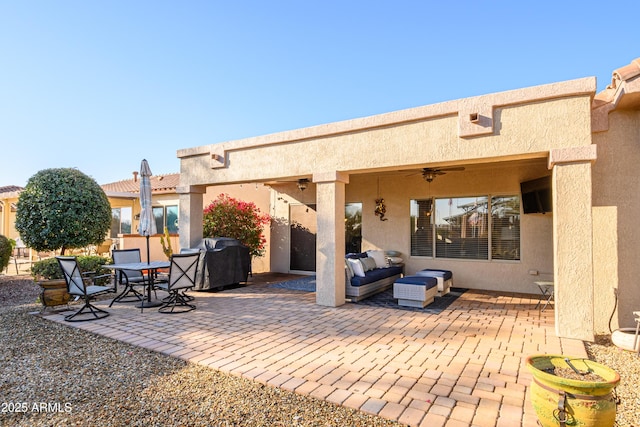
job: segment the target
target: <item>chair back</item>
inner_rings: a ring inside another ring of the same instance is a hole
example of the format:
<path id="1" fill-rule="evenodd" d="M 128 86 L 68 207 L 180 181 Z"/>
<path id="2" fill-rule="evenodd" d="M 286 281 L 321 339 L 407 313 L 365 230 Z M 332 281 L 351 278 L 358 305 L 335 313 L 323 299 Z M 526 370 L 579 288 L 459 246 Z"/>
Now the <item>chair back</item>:
<path id="1" fill-rule="evenodd" d="M 181 254 L 190 253 L 199 253 L 198 271 L 196 275 L 196 288 L 202 285 L 204 280 L 205 268 L 206 264 L 205 262 L 206 252 L 199 248 L 181 248 L 180 251 Z"/>
<path id="2" fill-rule="evenodd" d="M 141 257 L 140 250 L 138 247 L 133 249 L 128 249 L 112 250 L 112 257 L 114 264 L 131 263 L 141 263 Z M 120 272 L 124 273 L 127 279 L 132 282 L 144 280 L 143 272 L 136 270 L 120 270 Z"/>
<path id="3" fill-rule="evenodd" d="M 72 295 L 86 295 L 86 289 L 76 257 L 72 256 L 57 256 L 56 258 L 63 273 L 65 281 L 67 285 L 67 292 Z"/>
<path id="4" fill-rule="evenodd" d="M 168 283 L 168 288 L 169 290 L 195 287 L 197 273 L 198 271 L 198 262 L 201 255 L 197 252 L 192 253 L 172 254 Z"/>

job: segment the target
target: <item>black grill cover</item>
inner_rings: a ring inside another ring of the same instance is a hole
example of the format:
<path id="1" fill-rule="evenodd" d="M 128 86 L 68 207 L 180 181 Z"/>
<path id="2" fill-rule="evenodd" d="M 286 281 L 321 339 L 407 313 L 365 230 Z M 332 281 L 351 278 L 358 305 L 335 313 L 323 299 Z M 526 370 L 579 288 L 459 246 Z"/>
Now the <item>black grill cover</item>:
<path id="1" fill-rule="evenodd" d="M 248 247 L 244 246 L 241 242 L 232 238 L 221 237 L 217 238 L 204 238 L 198 249 L 205 251 L 204 263 L 203 268 L 205 268 L 202 280 L 196 287 L 196 290 L 209 290 L 220 289 L 228 285 L 232 285 L 247 281 L 251 260 Z"/>

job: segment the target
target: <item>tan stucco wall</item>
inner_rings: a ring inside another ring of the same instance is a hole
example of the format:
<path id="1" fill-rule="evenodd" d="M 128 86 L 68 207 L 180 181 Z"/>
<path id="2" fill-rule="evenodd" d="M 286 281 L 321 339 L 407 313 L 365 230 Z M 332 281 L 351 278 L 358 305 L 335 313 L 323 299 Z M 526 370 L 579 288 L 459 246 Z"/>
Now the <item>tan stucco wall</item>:
<path id="1" fill-rule="evenodd" d="M 132 249 L 136 248 L 140 249 L 140 253 L 142 261 L 147 261 L 147 243 L 146 238 L 137 234 L 127 234 L 122 236 L 118 239 L 120 240 L 119 249 Z M 167 256 L 164 254 L 161 242 L 161 235 L 157 234 L 149 237 L 149 254 L 151 260 L 168 260 Z M 180 250 L 179 239 L 177 235 L 170 235 L 171 247 L 174 253 L 179 253 Z"/>
<path id="2" fill-rule="evenodd" d="M 462 163 L 489 162 L 498 159 L 537 157 L 553 148 L 572 147 L 590 145 L 590 97 L 586 95 L 552 100 L 545 100 L 530 104 L 495 108 L 495 134 L 467 139 L 458 136 L 458 117 L 454 115 L 435 117 L 424 117 L 419 121 L 400 123 L 383 127 L 372 127 L 363 132 L 354 132 L 278 144 L 258 145 L 260 140 L 228 143 L 227 159 L 228 167 L 211 169 L 210 150 L 217 151 L 221 147 L 201 147 L 199 155 L 186 157 L 191 152 L 185 152 L 181 162 L 181 179 L 189 185 L 267 180 L 296 176 L 310 177 L 314 172 L 333 171 L 359 171 L 406 168 L 421 165 L 448 162 Z M 252 165 L 247 168 L 235 165 Z M 243 148 L 235 149 L 240 144 Z"/>
<path id="3" fill-rule="evenodd" d="M 612 329 L 635 326 L 632 312 L 640 309 L 640 267 L 639 256 L 640 228 L 638 222 L 640 207 L 640 181 L 638 177 L 638 165 L 640 165 L 640 111 L 615 110 L 609 114 L 609 129 L 605 132 L 594 133 L 593 140 L 598 147 L 598 160 L 593 166 L 593 198 L 594 212 L 598 212 L 598 223 L 594 213 L 594 230 L 595 306 L 596 319 L 600 319 L 596 325 L 598 332 L 609 333 L 609 318 L 613 313 L 615 305 L 614 287 L 622 297 L 618 299 L 618 309 L 612 319 Z"/>
<path id="4" fill-rule="evenodd" d="M 559 237 L 554 240 L 554 274 L 556 307 L 555 312 L 555 323 L 557 335 L 593 341 L 594 312 L 593 307 L 593 250 L 591 186 L 591 162 L 587 161 L 558 164 L 553 167 L 553 183 L 552 192 L 554 211 L 554 235 Z"/>
<path id="5" fill-rule="evenodd" d="M 11 205 L 12 203 L 16 204 L 18 200 L 18 196 L 14 197 L 7 197 L 0 199 L 3 203 L 3 208 L 1 213 L 0 211 L 0 235 L 3 235 L 8 238 L 16 240 L 19 236 L 18 232 L 16 231 L 15 226 L 16 212 L 12 212 Z"/>

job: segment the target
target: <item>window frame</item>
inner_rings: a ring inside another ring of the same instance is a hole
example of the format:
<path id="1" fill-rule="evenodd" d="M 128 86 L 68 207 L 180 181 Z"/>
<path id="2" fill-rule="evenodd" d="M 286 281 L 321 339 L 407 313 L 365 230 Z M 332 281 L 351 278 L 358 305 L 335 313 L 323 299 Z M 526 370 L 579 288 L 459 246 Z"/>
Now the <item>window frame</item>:
<path id="1" fill-rule="evenodd" d="M 168 212 L 170 208 L 175 208 L 175 212 L 176 220 L 175 222 L 179 221 L 179 206 L 176 204 L 169 204 L 165 205 L 160 205 L 152 206 L 152 210 L 156 224 L 157 232 L 159 234 L 164 234 L 164 227 L 168 228 L 170 234 L 178 234 L 178 226 L 169 226 L 168 222 L 169 218 Z M 156 216 L 156 211 L 162 209 L 162 217 Z M 157 227 L 161 223 L 163 227 Z"/>
<path id="2" fill-rule="evenodd" d="M 117 238 L 121 234 L 131 234 L 133 231 L 133 209 L 128 206 L 122 206 L 118 207 L 111 207 L 111 225 L 109 233 L 109 238 Z M 123 232 L 122 226 L 123 222 L 123 218 L 122 211 L 127 209 L 129 212 L 128 219 L 129 217 L 129 232 Z M 116 220 L 114 214 L 115 210 L 119 212 L 119 217 L 117 218 L 118 224 L 118 229 L 114 236 L 114 224 Z"/>
<path id="3" fill-rule="evenodd" d="M 433 196 L 426 198 L 413 198 L 409 200 L 410 206 L 410 238 L 409 257 L 414 258 L 469 261 L 476 262 L 494 262 L 517 263 L 521 263 L 522 245 L 522 234 L 521 230 L 522 210 L 522 199 L 521 194 L 509 192 L 510 193 L 490 193 L 477 195 L 447 196 Z M 436 248 L 437 242 L 437 237 L 436 210 L 437 200 L 458 199 L 465 199 L 468 198 L 486 198 L 487 258 L 453 257 L 438 256 L 438 252 Z M 517 239 L 516 247 L 514 250 L 516 255 L 513 259 L 494 257 L 494 237 L 494 227 L 493 208 L 494 200 L 498 198 L 517 198 L 519 211 L 517 221 Z M 415 206 L 421 201 L 426 201 L 431 199 L 430 230 L 430 242 L 431 246 L 428 251 L 430 255 L 417 254 L 417 248 L 413 247 L 418 243 L 414 239 L 418 213 L 414 216 Z"/>

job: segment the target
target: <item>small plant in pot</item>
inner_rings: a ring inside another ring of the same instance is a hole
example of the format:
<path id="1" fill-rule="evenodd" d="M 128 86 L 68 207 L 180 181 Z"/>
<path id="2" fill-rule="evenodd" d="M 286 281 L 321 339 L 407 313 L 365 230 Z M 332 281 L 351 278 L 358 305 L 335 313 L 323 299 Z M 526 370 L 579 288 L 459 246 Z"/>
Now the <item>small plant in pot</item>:
<path id="1" fill-rule="evenodd" d="M 533 376 L 530 389 L 531 395 L 531 401 L 539 420 L 539 424 L 544 427 L 566 426 L 579 427 L 611 427 L 615 425 L 616 409 L 616 401 L 613 390 L 618 384 L 620 379 L 619 374 L 612 369 L 591 360 L 579 357 L 569 357 L 561 355 L 533 355 L 526 358 L 526 365 Z"/>

